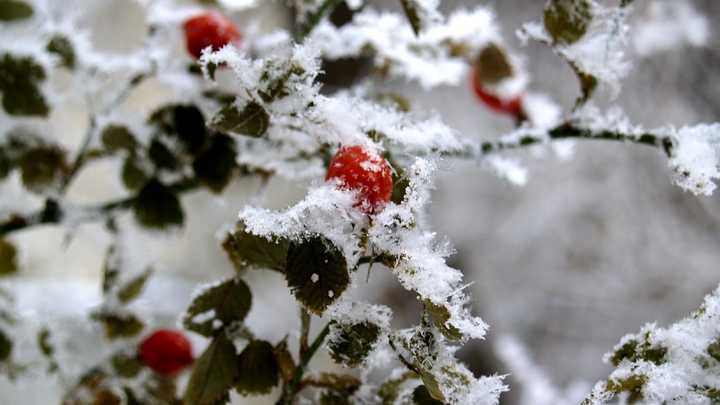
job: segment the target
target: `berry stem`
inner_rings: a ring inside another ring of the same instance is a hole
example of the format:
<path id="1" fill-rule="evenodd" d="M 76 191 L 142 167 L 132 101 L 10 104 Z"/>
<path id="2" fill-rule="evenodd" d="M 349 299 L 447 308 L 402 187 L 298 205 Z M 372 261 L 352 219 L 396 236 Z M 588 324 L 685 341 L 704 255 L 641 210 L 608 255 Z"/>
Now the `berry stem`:
<path id="1" fill-rule="evenodd" d="M 276 405 L 291 405 L 294 397 L 297 392 L 298 386 L 302 379 L 305 370 L 308 364 L 316 352 L 324 342 L 330 331 L 330 326 L 336 322 L 334 321 L 329 321 L 302 357 L 300 362 L 297 366 L 293 375 L 282 396 Z"/>

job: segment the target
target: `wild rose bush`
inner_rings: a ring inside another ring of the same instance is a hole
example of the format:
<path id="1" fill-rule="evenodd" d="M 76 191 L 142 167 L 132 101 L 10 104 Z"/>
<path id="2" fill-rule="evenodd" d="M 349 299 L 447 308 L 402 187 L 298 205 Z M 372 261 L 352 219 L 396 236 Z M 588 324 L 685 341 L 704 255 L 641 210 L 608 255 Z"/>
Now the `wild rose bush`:
<path id="1" fill-rule="evenodd" d="M 441 15 L 434 0 L 402 0 L 403 14 L 378 10 L 359 1 L 346 1 L 354 17 L 339 27 L 327 20 L 339 0 L 293 2 L 295 29 L 280 28 L 269 34 L 240 35 L 222 15 L 253 12 L 253 3 L 181 5 L 171 1 L 142 1 L 146 30 L 143 47 L 128 54 L 110 54 L 94 49 L 87 33 L 76 26 L 81 14 L 53 2 L 0 0 L 0 89 L 3 106 L 0 123 L 0 179 L 18 182 L 41 205 L 22 204 L 24 196 L 10 196 L 0 210 L 0 274 L 7 276 L 0 309 L 0 373 L 16 381 L 38 372 L 62 374 L 67 384 L 64 404 L 228 403 L 231 391 L 244 396 L 267 394 L 279 386 L 278 405 L 311 401 L 326 404 L 495 404 L 507 388 L 501 375 L 476 376 L 453 355 L 470 339 L 483 339 L 489 325 L 471 312 L 463 274 L 445 262 L 454 249 L 428 228 L 423 217 L 438 170 L 445 158 L 479 161 L 511 183 L 524 184 L 527 172 L 514 160 L 503 158 L 503 151 L 568 139 L 602 139 L 647 145 L 665 153 L 678 186 L 695 194 L 710 195 L 719 176 L 720 124 L 646 129 L 631 123 L 617 107 L 603 112 L 592 100 L 598 88 L 617 95 L 631 65 L 623 51 L 633 0 L 612 4 L 590 0 L 548 0 L 543 13 L 516 33 L 521 40 L 543 43 L 572 68 L 578 79 L 578 100 L 568 112 L 528 89 L 530 73 L 506 44 L 495 15 L 487 5 Z M 141 342 L 151 332 L 132 305 L 153 273 L 127 267 L 125 248 L 128 232 L 117 218 L 130 210 L 136 224 L 160 235 L 181 229 L 186 216 L 179 196 L 196 189 L 219 195 L 238 178 L 275 176 L 292 181 L 312 181 L 302 201 L 280 212 L 256 205 L 244 206 L 223 232 L 222 245 L 236 275 L 198 286 L 185 313 L 178 314 L 186 333 L 203 336 L 210 343 L 196 360 L 185 345 L 173 360 L 157 360 Z M 103 268 L 103 302 L 89 314 L 90 321 L 100 325 L 113 352 L 76 376 L 63 374 L 69 360 L 53 342 L 62 331 L 43 326 L 36 331 L 34 353 L 18 350 L 24 315 L 13 310 L 12 287 L 20 254 L 12 239 L 14 233 L 46 223 L 71 231 L 89 222 L 102 222 L 112 237 Z M 668 328 L 645 325 L 637 335 L 628 335 L 605 357 L 617 370 L 587 394 L 586 403 L 642 399 L 650 403 L 713 403 L 717 401 L 720 327 L 717 323 L 719 292 L 710 295 L 697 313 Z M 425 89 L 471 84 L 481 102 L 516 121 L 516 129 L 496 139 L 480 141 L 452 130 L 436 113 L 414 110 L 408 98 L 384 91 L 383 82 L 399 78 Z M 301 327 L 278 342 L 261 339 L 246 321 L 254 296 L 244 277 L 256 271 L 280 272 L 297 303 Z M 385 267 L 423 303 L 417 324 L 394 328 L 390 307 L 356 299 L 373 267 Z M 123 161 L 118 174 L 126 197 L 98 205 L 75 206 L 66 200 L 67 189 L 80 170 L 110 157 Z M 318 78 L 323 61 L 372 56 L 374 72 L 347 89 L 325 96 Z M 89 124 L 79 149 L 69 150 L 57 140 L 53 110 L 78 94 L 86 100 Z M 147 112 L 122 113 L 121 107 L 135 88 L 152 79 L 174 90 L 180 98 Z M 360 148 L 373 158 L 337 167 L 352 175 L 325 177 L 335 153 L 345 147 Z M 307 365 L 320 349 L 349 371 L 341 373 L 310 370 Z M 187 21 L 213 13 L 191 35 Z M 309 333 L 312 318 L 326 322 L 317 336 Z M 361 187 L 352 186 L 351 176 L 364 176 Z M 383 173 L 376 189 L 370 173 Z M 212 29 L 213 21 L 222 21 L 224 29 Z M 518 349 L 507 340 L 506 353 Z"/>

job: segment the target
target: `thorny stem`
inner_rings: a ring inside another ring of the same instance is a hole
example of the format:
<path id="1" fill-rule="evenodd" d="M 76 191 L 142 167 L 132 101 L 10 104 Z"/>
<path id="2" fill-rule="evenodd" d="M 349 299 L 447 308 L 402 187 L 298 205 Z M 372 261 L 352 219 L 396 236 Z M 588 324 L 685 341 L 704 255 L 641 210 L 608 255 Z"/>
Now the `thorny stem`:
<path id="1" fill-rule="evenodd" d="M 456 152 L 442 152 L 444 156 L 466 158 L 477 158 L 488 154 L 525 147 L 533 145 L 546 143 L 553 140 L 568 139 L 591 139 L 619 141 L 645 145 L 661 148 L 669 158 L 672 153 L 673 142 L 670 137 L 647 132 L 640 134 L 629 134 L 608 130 L 596 132 L 588 128 L 577 127 L 568 122 L 542 133 L 506 136 L 499 139 L 470 144 L 466 144 L 465 148 Z"/>
<path id="2" fill-rule="evenodd" d="M 318 350 L 330 332 L 330 326 L 336 322 L 334 321 L 330 321 L 319 334 L 308 349 L 301 358 L 300 362 L 297 366 L 293 375 L 282 396 L 276 405 L 290 405 L 297 391 L 298 386 L 302 379 L 305 369 L 317 350 Z"/>
<path id="3" fill-rule="evenodd" d="M 298 43 L 303 43 L 304 38 L 308 36 L 325 15 L 328 11 L 334 9 L 336 5 L 341 1 L 339 0 L 324 0 L 318 9 L 314 13 L 310 15 L 298 34 L 294 40 Z"/>

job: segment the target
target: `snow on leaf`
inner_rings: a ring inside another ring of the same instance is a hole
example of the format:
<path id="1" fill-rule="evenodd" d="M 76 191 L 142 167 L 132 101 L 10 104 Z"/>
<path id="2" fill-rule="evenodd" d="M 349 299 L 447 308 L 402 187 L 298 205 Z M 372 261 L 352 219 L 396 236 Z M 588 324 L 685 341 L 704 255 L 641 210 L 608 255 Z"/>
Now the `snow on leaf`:
<path id="1" fill-rule="evenodd" d="M 720 389 L 716 373 L 720 362 L 712 356 L 720 334 L 720 324 L 716 321 L 720 315 L 720 287 L 712 293 L 707 296 L 701 308 L 690 316 L 666 328 L 660 328 L 653 324 L 645 325 L 639 333 L 625 336 L 613 351 L 605 355 L 605 361 L 614 363 L 618 366 L 611 374 L 606 382 L 599 382 L 585 402 L 589 404 L 605 404 L 615 395 L 625 392 L 648 403 L 665 403 L 669 404 L 712 403 Z"/>
<path id="2" fill-rule="evenodd" d="M 375 216 L 373 225 L 368 232 L 370 240 L 378 251 L 382 251 L 396 259 L 390 263 L 386 263 L 392 270 L 404 288 L 417 292 L 422 298 L 447 309 L 449 316 L 444 322 L 447 327 L 451 326 L 466 338 L 483 338 L 487 325 L 479 318 L 471 316 L 470 311 L 466 306 L 469 299 L 463 292 L 462 273 L 446 265 L 445 258 L 453 249 L 447 244 L 439 244 L 435 242 L 435 233 L 422 230 L 418 224 L 418 216 L 429 198 L 429 189 L 434 188 L 434 172 L 438 167 L 437 161 L 418 158 L 409 169 L 409 185 L 403 201 L 400 205 L 391 205 Z"/>
<path id="3" fill-rule="evenodd" d="M 339 28 L 326 21 L 318 25 L 309 37 L 313 41 L 322 49 L 323 56 L 330 59 L 337 59 L 353 56 L 371 51 L 375 53 L 375 65 L 382 70 L 387 70 L 390 75 L 418 81 L 424 89 L 428 89 L 441 85 L 457 85 L 465 79 L 468 65 L 463 57 L 474 54 L 484 45 L 493 40 L 500 41 L 498 30 L 494 23 L 494 17 L 489 8 L 479 7 L 472 11 L 459 10 L 450 15 L 446 22 L 439 21 L 429 24 L 416 36 L 407 20 L 398 14 L 386 12 L 379 13 L 371 8 L 366 8 L 355 15 L 352 22 Z"/>
<path id="4" fill-rule="evenodd" d="M 352 206 L 355 202 L 352 192 L 341 190 L 324 183 L 322 186 L 310 189 L 307 197 L 297 204 L 281 212 L 276 212 L 263 208 L 247 206 L 239 214 L 239 220 L 244 222 L 246 232 L 256 236 L 288 238 L 297 241 L 301 241 L 306 238 L 321 236 L 326 239 L 341 252 L 346 261 L 349 268 L 354 268 L 361 254 L 360 241 L 359 237 L 354 230 L 358 225 L 367 221 L 366 215 Z M 308 282 L 312 275 L 312 271 L 308 276 Z"/>
<path id="5" fill-rule="evenodd" d="M 227 326 L 234 322 L 244 320 L 251 307 L 252 297 L 250 290 L 246 283 L 241 279 L 232 277 L 216 285 L 211 285 L 194 296 L 193 300 L 183 317 L 183 323 L 184 327 L 208 337 L 218 334 L 218 323 L 213 321 L 220 320 L 220 326 Z"/>

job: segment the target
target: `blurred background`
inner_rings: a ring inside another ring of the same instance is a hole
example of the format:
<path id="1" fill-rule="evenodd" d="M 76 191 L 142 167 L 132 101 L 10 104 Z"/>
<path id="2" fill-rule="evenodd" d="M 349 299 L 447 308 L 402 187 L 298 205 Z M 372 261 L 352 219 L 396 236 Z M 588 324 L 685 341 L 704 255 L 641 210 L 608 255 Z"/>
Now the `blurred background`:
<path id="1" fill-rule="evenodd" d="M 563 159 L 547 148 L 530 148 L 504 154 L 518 159 L 529 171 L 527 186 L 510 186 L 474 162 L 448 160 L 438 178 L 426 219 L 439 238 L 448 237 L 458 252 L 448 258 L 450 266 L 463 270 L 475 312 L 491 326 L 486 340 L 469 342 L 456 355 L 478 375 L 507 374 L 511 392 L 502 395 L 503 404 L 534 403 L 497 348 L 510 335 L 526 349 L 530 358 L 553 386 L 572 402 L 579 402 L 595 382 L 606 377 L 612 369 L 601 358 L 627 333 L 634 333 L 648 321 L 664 327 L 690 314 L 720 282 L 720 196 L 697 197 L 672 185 L 672 173 L 662 152 L 645 146 L 589 140 L 574 143 L 572 157 Z M 720 39 L 714 28 L 720 23 L 720 3 L 713 0 L 635 0 L 626 55 L 634 64 L 617 101 L 632 122 L 650 128 L 720 121 Z M 282 210 L 302 198 L 311 181 L 301 184 L 272 179 L 262 195 L 258 179 L 244 179 L 230 186 L 221 197 L 195 191 L 182 197 L 187 219 L 182 233 L 168 236 L 136 231 L 125 246 L 139 266 L 150 264 L 156 272 L 136 306 L 157 326 L 175 326 L 179 315 L 189 303 L 189 294 L 196 285 L 234 274 L 222 251 L 219 236 L 246 203 Z M 4 283 L 16 294 L 18 309 L 36 324 L 46 323 L 78 332 L 55 340 L 65 342 L 65 353 L 79 370 L 95 362 L 103 344 L 95 327 L 87 321 L 87 311 L 100 303 L 102 263 L 110 238 L 101 224 L 89 224 L 70 231 L 49 225 L 15 233 L 10 238 L 21 249 L 21 275 Z M 577 80 L 566 64 L 540 43 L 521 46 L 514 33 L 524 22 L 540 20 L 544 1 L 508 0 L 491 2 L 508 45 L 524 62 L 532 91 L 547 95 L 568 112 L 578 94 Z M 467 86 L 437 88 L 427 93 L 410 83 L 390 81 L 386 87 L 411 99 L 418 110 L 437 111 L 446 123 L 468 138 L 491 139 L 514 129 L 513 119 L 491 112 L 480 104 Z M 80 25 L 91 30 L 95 47 L 126 53 L 142 43 L 142 7 L 132 0 L 69 1 L 88 11 Z M 300 323 L 286 315 L 296 305 L 278 274 L 268 271 L 249 273 L 247 277 L 255 298 L 248 322 L 259 337 L 277 341 Z M 419 322 L 420 304 L 412 293 L 404 291 L 391 273 L 377 264 L 367 286 L 360 286 L 360 297 L 388 305 L 395 311 L 394 327 L 408 326 Z M 77 205 L 107 201 L 121 196 L 122 188 L 116 175 L 121 162 L 108 159 L 86 168 L 70 189 L 69 196 Z M 667 18 L 698 23 L 683 14 L 689 10 L 703 16 L 709 30 L 704 46 L 694 46 L 692 39 L 666 50 L 640 29 Z M 57 403 L 65 382 L 38 376 L 14 384 L 0 377 L 0 404 Z M 282 1 L 265 1 L 258 8 L 232 15 L 240 27 L 255 23 L 265 32 L 291 23 L 291 13 Z M 369 60 L 326 63 L 326 93 L 353 82 L 372 68 Z M 128 111 L 148 111 L 178 96 L 155 82 L 142 85 L 122 107 Z M 80 104 L 54 115 L 53 119 L 68 129 L 62 133 L 64 145 L 77 145 L 84 133 L 86 112 Z M 446 14 L 459 7 L 473 8 L 478 2 L 444 0 L 439 9 Z M 369 1 L 378 8 L 400 11 L 399 1 Z M 21 188 L 11 181 L 0 188 L 4 195 L 15 196 Z M 120 227 L 133 228 L 131 215 L 120 217 Z M 332 367 L 322 355 L 315 361 L 319 367 Z M 613 102 L 601 93 L 598 104 L 606 107 Z M 205 343 L 201 338 L 193 337 L 198 354 Z M 273 403 L 274 395 L 252 401 Z M 342 9 L 332 17 L 342 22 Z"/>

